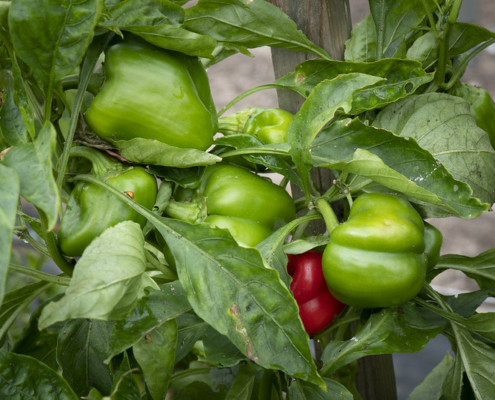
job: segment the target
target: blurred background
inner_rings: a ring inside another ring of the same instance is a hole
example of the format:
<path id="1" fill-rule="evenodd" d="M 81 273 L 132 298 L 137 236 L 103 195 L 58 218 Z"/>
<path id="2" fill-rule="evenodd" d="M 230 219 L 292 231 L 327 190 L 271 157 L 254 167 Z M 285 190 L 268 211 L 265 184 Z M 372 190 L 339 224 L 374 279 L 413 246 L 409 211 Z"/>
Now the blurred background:
<path id="1" fill-rule="evenodd" d="M 210 79 L 213 96 L 218 110 L 225 106 L 228 102 L 241 93 L 252 87 L 272 82 L 274 78 L 271 60 L 271 53 L 269 48 L 252 49 L 254 59 L 243 55 L 233 56 L 217 65 L 212 66 L 208 72 Z M 472 220 L 464 220 L 453 218 L 428 220 L 442 231 L 444 238 L 441 254 L 459 254 L 469 256 L 474 256 L 495 246 L 495 213 L 490 212 Z M 421 352 L 413 354 L 394 354 L 394 362 L 399 400 L 405 400 L 411 392 L 440 361 L 450 349 L 450 343 L 442 336 L 438 336 L 427 345 Z M 486 49 L 473 60 L 465 73 L 463 81 L 483 87 L 495 97 L 495 45 Z M 464 0 L 460 20 L 466 22 L 475 23 L 495 32 L 495 0 Z M 460 272 L 448 271 L 438 276 L 433 282 L 437 290 L 448 295 L 479 289 L 477 284 Z M 15 237 L 12 262 L 27 265 L 52 273 L 58 273 L 55 264 L 47 261 L 28 245 Z M 229 110 L 226 115 L 233 113 L 247 107 L 278 107 L 275 90 L 266 90 L 250 96 Z M 353 25 L 361 20 L 364 15 L 369 13 L 368 0 L 350 0 L 351 13 Z M 31 281 L 27 278 L 16 274 L 9 277 L 8 287 L 19 287 Z M 20 328 L 29 317 L 29 313 L 22 314 L 12 332 L 13 336 L 20 333 Z M 486 302 L 479 311 L 495 311 L 495 302 Z M 29 205 L 24 211 L 34 216 L 36 211 L 29 209 Z M 53 296 L 55 292 L 45 294 L 47 298 Z"/>
<path id="2" fill-rule="evenodd" d="M 252 58 L 242 55 L 236 55 L 210 68 L 208 72 L 217 109 L 220 109 L 236 96 L 248 89 L 260 85 L 270 83 L 275 79 L 271 59 L 270 48 L 260 48 L 251 50 L 256 57 Z M 469 256 L 475 256 L 484 251 L 495 247 L 495 213 L 488 212 L 473 220 L 463 220 L 456 218 L 430 219 L 429 222 L 441 230 L 444 238 L 441 254 L 459 254 Z M 399 400 L 405 400 L 411 392 L 442 359 L 450 348 L 449 340 L 440 335 L 429 343 L 421 352 L 413 354 L 397 354 L 393 356 Z M 465 82 L 485 88 L 495 97 L 495 45 L 492 45 L 472 60 L 462 80 Z M 495 32 L 495 0 L 464 0 L 459 20 L 480 25 Z M 438 276 L 432 283 L 439 292 L 450 295 L 479 289 L 475 281 L 456 271 L 447 271 Z M 228 111 L 226 115 L 236 112 L 246 107 L 278 107 L 276 90 L 266 90 L 254 94 L 241 101 Z M 349 0 L 353 25 L 362 20 L 363 16 L 369 13 L 368 0 Z M 495 302 L 488 301 L 478 311 L 495 311 Z"/>

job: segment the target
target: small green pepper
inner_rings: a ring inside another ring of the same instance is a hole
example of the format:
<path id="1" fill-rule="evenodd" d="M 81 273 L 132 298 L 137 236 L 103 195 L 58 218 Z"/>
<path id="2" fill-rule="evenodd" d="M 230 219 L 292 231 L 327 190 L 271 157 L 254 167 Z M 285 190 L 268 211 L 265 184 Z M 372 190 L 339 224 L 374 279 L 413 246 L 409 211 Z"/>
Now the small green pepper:
<path id="1" fill-rule="evenodd" d="M 102 138 L 108 140 L 130 140 L 134 138 L 154 139 L 176 147 L 204 150 L 211 146 L 217 126 L 217 120 L 215 108 L 210 91 L 208 79 L 204 68 L 198 58 L 159 48 L 131 35 L 126 35 L 126 40 L 111 46 L 106 52 L 105 65 L 106 81 L 100 92 L 95 97 L 91 106 L 85 115 L 85 119 L 91 129 Z"/>
<path id="2" fill-rule="evenodd" d="M 249 134 L 258 137 L 263 144 L 283 143 L 286 142 L 288 128 L 293 118 L 292 114 L 284 110 L 276 108 L 247 108 L 229 116 L 219 119 L 219 131 L 225 135 L 238 134 Z"/>
<path id="3" fill-rule="evenodd" d="M 323 260 L 323 271 L 330 290 L 334 297 L 346 304 L 364 308 L 397 306 L 411 300 L 420 290 L 424 281 L 428 260 L 425 246 L 424 225 L 419 214 L 406 199 L 393 195 L 370 193 L 358 197 L 351 208 L 349 219 L 331 232 L 330 241 L 325 250 Z"/>
<path id="4" fill-rule="evenodd" d="M 294 201 L 283 188 L 261 177 L 242 168 L 225 164 L 218 164 L 207 167 L 197 193 L 197 199 L 190 203 L 171 202 L 166 209 L 166 213 L 175 218 L 188 220 L 192 222 L 204 221 L 212 226 L 229 230 L 233 237 L 241 244 L 248 246 L 255 246 L 269 236 L 276 230 L 295 218 L 296 211 Z M 179 193 L 175 195 L 177 200 L 184 200 Z"/>
<path id="5" fill-rule="evenodd" d="M 126 220 L 131 220 L 144 226 L 146 219 L 135 211 L 129 206 L 104 189 L 93 184 L 80 181 L 76 185 L 70 195 L 65 213 L 63 214 L 58 232 L 58 240 L 61 251 L 68 256 L 81 256 L 86 247 L 97 237 L 103 233 L 106 229 Z M 83 157 L 92 162 L 92 173 L 99 179 L 126 194 L 140 204 L 149 209 L 153 207 L 157 192 L 157 186 L 156 179 L 143 168 L 139 167 L 125 167 L 115 159 L 89 147 L 78 146 L 71 149 L 70 157 Z"/>

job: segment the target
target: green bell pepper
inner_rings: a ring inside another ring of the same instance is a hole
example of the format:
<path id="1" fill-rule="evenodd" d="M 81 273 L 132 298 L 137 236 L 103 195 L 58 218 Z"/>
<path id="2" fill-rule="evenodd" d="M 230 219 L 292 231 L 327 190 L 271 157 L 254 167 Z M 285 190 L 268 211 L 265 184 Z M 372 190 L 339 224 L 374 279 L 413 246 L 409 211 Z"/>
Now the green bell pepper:
<path id="1" fill-rule="evenodd" d="M 323 272 L 331 293 L 340 301 L 349 305 L 366 308 L 398 306 L 412 299 L 420 291 L 425 278 L 428 259 L 425 243 L 425 230 L 422 218 L 406 199 L 393 195 L 370 193 L 358 197 L 352 206 L 348 220 L 334 229 L 330 236 L 330 241 L 325 250 L 323 260 Z M 433 258 L 438 248 L 429 250 Z"/>
<path id="2" fill-rule="evenodd" d="M 463 83 L 457 83 L 448 93 L 465 99 L 470 103 L 470 110 L 476 122 L 476 124 L 488 134 L 492 148 L 495 148 L 495 103 L 489 92 L 482 88 Z"/>
<path id="3" fill-rule="evenodd" d="M 425 252 L 428 258 L 427 271 L 431 270 L 435 267 L 439 260 L 441 247 L 443 242 L 443 236 L 441 232 L 435 227 L 427 222 L 424 222 L 424 230 L 425 248 Z"/>
<path id="4" fill-rule="evenodd" d="M 75 186 L 70 195 L 65 212 L 62 217 L 57 237 L 61 251 L 68 256 L 81 256 L 83 252 L 90 243 L 107 229 L 123 221 L 130 220 L 138 223 L 143 227 L 146 222 L 146 218 L 140 215 L 129 206 L 104 189 L 93 184 L 80 181 Z M 92 172 L 97 178 L 133 198 L 136 202 L 149 209 L 153 207 L 157 193 L 157 186 L 156 179 L 143 168 L 139 167 L 125 167 L 115 159 L 89 147 L 78 146 L 71 149 L 70 156 L 87 158 L 92 164 Z"/>
<path id="5" fill-rule="evenodd" d="M 126 34 L 126 40 L 110 46 L 106 53 L 105 64 L 106 81 L 101 90 L 95 97 L 91 106 L 85 114 L 85 119 L 90 128 L 104 140 L 130 140 L 134 138 L 154 139 L 176 147 L 204 150 L 211 146 L 217 127 L 217 117 L 205 69 L 197 57 L 192 57 L 176 52 L 165 50 L 152 45 L 139 38 Z"/>
<path id="6" fill-rule="evenodd" d="M 233 237 L 241 244 L 247 246 L 255 246 L 269 236 L 276 230 L 295 218 L 296 211 L 294 201 L 283 188 L 242 168 L 224 164 L 216 164 L 207 168 L 196 194 L 196 198 L 192 203 L 176 202 L 171 202 L 164 211 L 170 216 L 188 221 L 193 223 L 203 221 L 215 227 L 229 230 Z M 177 200 L 188 200 L 176 192 L 174 195 Z"/>
<path id="7" fill-rule="evenodd" d="M 286 142 L 288 129 L 293 117 L 292 114 L 284 110 L 276 108 L 247 108 L 227 117 L 220 118 L 218 131 L 225 135 L 240 134 L 249 134 L 258 137 L 263 144 L 282 143 Z"/>

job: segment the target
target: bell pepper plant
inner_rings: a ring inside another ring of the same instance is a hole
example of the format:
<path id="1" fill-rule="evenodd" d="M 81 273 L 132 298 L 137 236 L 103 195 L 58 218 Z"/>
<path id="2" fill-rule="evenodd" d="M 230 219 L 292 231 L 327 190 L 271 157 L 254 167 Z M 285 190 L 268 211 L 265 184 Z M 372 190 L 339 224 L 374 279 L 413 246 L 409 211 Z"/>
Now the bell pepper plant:
<path id="1" fill-rule="evenodd" d="M 264 0 L 201 0 L 197 2 L 140 0 L 13 0 L 0 3 L 0 398 L 123 399 L 364 399 L 375 383 L 354 384 L 369 361 L 367 356 L 419 352 L 438 334 L 447 337 L 453 348 L 410 397 L 426 392 L 432 399 L 493 398 L 495 383 L 493 376 L 495 314 L 480 312 L 483 301 L 494 296 L 495 247 L 475 256 L 441 253 L 443 238 L 436 221 L 447 217 L 477 221 L 495 203 L 494 103 L 489 92 L 460 81 L 472 57 L 495 42 L 494 31 L 458 21 L 462 0 L 369 1 L 370 13 L 349 33 L 343 54 L 328 53 L 304 35 L 305 22 L 291 20 L 278 6 Z M 209 82 L 218 64 L 238 52 L 240 59 L 261 45 L 279 48 L 273 54 L 277 79 L 239 94 L 217 112 L 217 89 L 238 88 L 245 80 L 236 67 Z M 436 276 L 451 269 L 474 280 L 480 289 L 450 297 L 436 290 Z M 248 96 L 265 89 L 277 89 L 281 108 L 262 108 Z M 394 399 L 395 387 L 375 375 L 381 398 Z M 328 26 L 317 29 L 323 18 L 310 22 L 312 38 L 321 39 Z M 304 16 L 309 2 L 300 2 L 296 17 Z M 341 7 L 328 8 L 333 19 L 350 17 L 336 14 Z M 231 111 L 240 100 L 246 101 L 240 112 Z"/>

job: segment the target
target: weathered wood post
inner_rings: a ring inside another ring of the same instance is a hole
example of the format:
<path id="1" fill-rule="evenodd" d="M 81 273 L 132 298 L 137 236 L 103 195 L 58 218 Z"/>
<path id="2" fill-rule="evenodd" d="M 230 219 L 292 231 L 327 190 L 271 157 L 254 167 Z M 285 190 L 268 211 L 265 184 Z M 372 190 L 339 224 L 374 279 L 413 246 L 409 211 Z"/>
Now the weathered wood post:
<path id="1" fill-rule="evenodd" d="M 290 18 L 296 22 L 298 29 L 302 30 L 311 41 L 326 50 L 334 60 L 343 60 L 344 44 L 349 36 L 351 29 L 350 9 L 348 0 L 306 0 L 302 1 L 280 0 L 268 0 L 282 9 Z M 364 400 L 396 400 L 397 397 L 392 359 L 392 355 L 369 356 L 358 361 L 358 370 L 356 380 L 356 385 Z M 306 60 L 317 57 L 310 54 L 272 48 L 272 58 L 276 79 L 293 71 L 296 65 Z M 279 90 L 277 94 L 280 107 L 294 113 L 298 111 L 303 102 L 303 97 L 293 92 L 285 90 Z M 320 188 L 325 189 L 331 185 L 333 178 L 331 172 L 323 168 L 313 171 L 312 177 Z M 312 234 L 322 233 L 326 230 L 323 222 L 317 221 L 309 226 Z M 303 195 L 298 187 L 293 185 L 291 189 L 296 198 Z"/>

